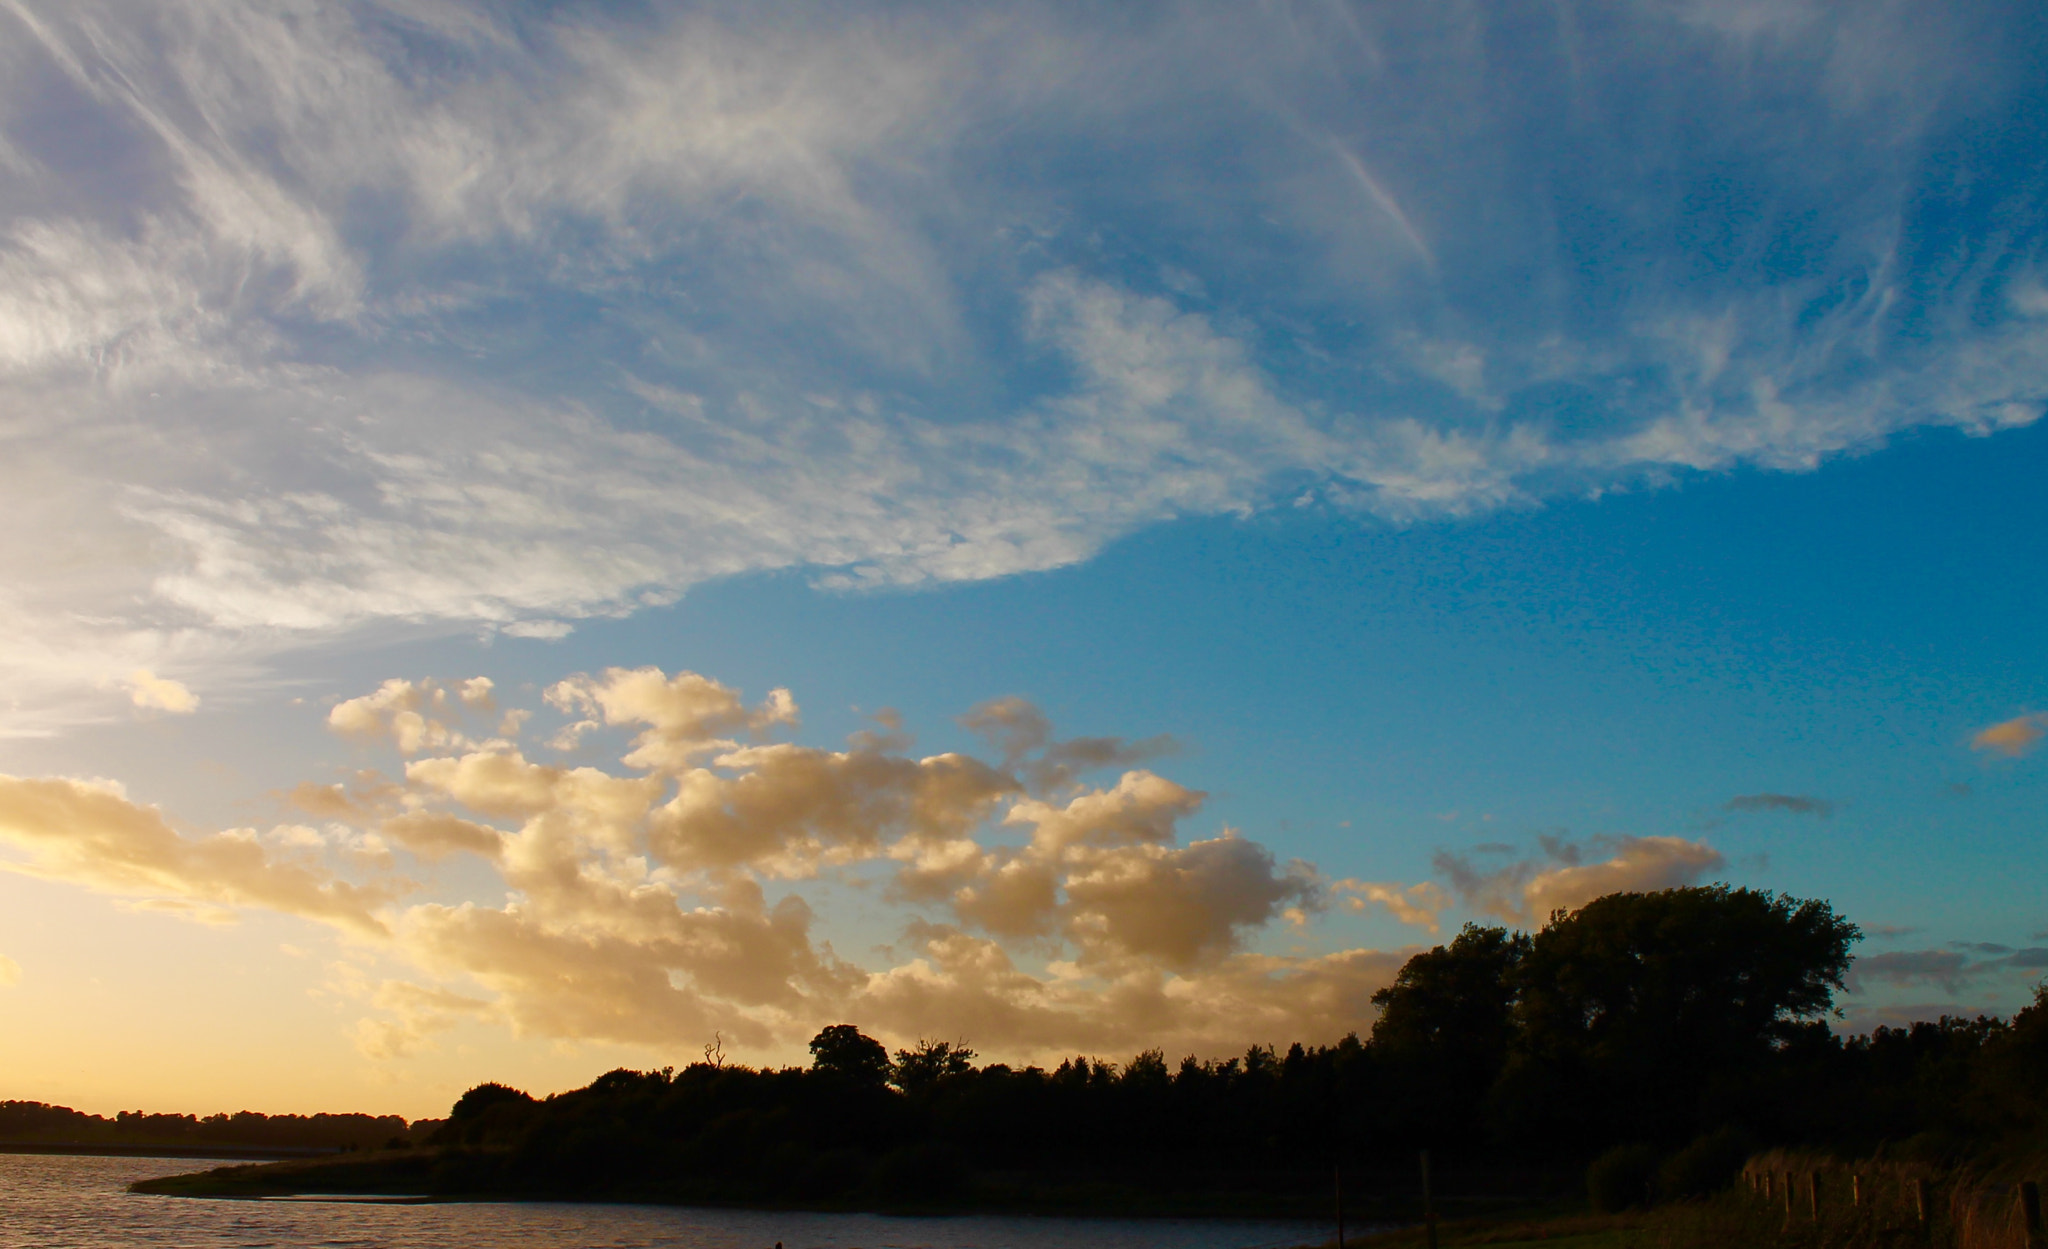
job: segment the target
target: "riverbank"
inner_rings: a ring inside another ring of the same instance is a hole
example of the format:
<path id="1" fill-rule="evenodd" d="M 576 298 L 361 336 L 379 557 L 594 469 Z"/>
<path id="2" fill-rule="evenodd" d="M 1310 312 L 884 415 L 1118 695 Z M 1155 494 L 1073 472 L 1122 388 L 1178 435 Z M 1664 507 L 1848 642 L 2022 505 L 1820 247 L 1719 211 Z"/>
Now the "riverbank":
<path id="1" fill-rule="evenodd" d="M 147 1180 L 134 1186 L 137 1192 L 180 1197 L 265 1199 L 322 1194 L 375 1194 L 441 1201 L 621 1201 L 665 1205 L 852 1213 L 1220 1219 L 1278 1219 L 1335 1226 L 1333 1200 L 1328 1173 L 1220 1171 L 1212 1175 L 1172 1172 L 1105 1175 L 1099 1172 L 975 1171 L 919 1176 L 902 1168 L 878 1168 L 873 1181 L 829 1195 L 778 1188 L 777 1177 L 763 1177 L 742 1187 L 713 1177 L 673 1178 L 662 1184 L 630 1179 L 610 1186 L 570 1189 L 506 1182 L 508 1152 L 422 1148 L 231 1166 Z M 1412 1177 L 1389 1175 L 1347 1177 L 1346 1223 L 1357 1232 L 1414 1222 L 1422 1215 Z M 1557 1190 L 1504 1192 L 1487 1185 L 1496 1195 L 1475 1192 L 1440 1196 L 1438 1209 L 1457 1216 L 1503 1215 L 1532 1208 L 1561 1213 L 1571 1207 Z M 639 1176 L 666 1168 L 634 1168 Z"/>

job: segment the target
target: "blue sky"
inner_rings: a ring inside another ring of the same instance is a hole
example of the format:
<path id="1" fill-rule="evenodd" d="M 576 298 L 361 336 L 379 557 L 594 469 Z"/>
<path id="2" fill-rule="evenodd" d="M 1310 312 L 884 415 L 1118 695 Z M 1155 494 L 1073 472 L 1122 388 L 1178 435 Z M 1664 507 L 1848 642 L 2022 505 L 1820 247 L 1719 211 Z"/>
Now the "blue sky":
<path id="1" fill-rule="evenodd" d="M 289 9 L 196 0 L 157 8 L 0 6 L 0 474 L 18 521 L 1 540 L 4 1011 L 55 1039 L 6 1056 L 53 1099 L 438 1100 L 490 1064 L 552 1087 L 728 1036 L 762 1062 L 847 1015 L 896 1040 L 953 1034 L 1003 1056 L 1328 1038 L 1371 1022 L 1365 999 L 1409 950 L 1471 918 L 1526 924 L 1602 890 L 1722 880 L 1826 898 L 1867 928 L 1848 1023 L 2016 1005 L 2041 972 L 2048 908 L 2028 864 L 2044 828 L 2048 272 L 2043 262 L 2042 16 L 2024 4 L 1939 11 L 1765 3 L 1060 8 L 312 5 Z M 226 997 L 166 1013 L 194 1042 L 123 1085 L 80 1074 L 75 1049 L 121 995 L 170 983 Z M 277 1048 L 333 1053 L 329 1085 L 294 1087 L 287 1062 L 223 1068 L 205 1037 L 290 997 Z"/>

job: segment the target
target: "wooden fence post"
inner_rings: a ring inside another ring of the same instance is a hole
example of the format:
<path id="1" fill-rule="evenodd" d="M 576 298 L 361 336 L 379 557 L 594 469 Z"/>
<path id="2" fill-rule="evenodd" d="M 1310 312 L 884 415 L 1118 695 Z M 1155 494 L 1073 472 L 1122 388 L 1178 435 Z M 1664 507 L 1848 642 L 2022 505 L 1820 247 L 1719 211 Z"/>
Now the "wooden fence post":
<path id="1" fill-rule="evenodd" d="M 2043 1226 L 2039 1190 L 2035 1181 L 2022 1181 L 2018 1186 L 2018 1205 L 2028 1249 L 2039 1249 L 2043 1244 Z"/>
<path id="2" fill-rule="evenodd" d="M 1817 1169 L 1808 1173 L 1808 1192 L 1809 1212 L 1813 1222 L 1818 1223 L 1821 1218 L 1821 1205 L 1822 1183 L 1820 1171 Z"/>
<path id="3" fill-rule="evenodd" d="M 1784 1210 L 1788 1223 L 1795 1217 L 1795 1203 L 1796 1173 L 1788 1170 L 1783 1173 L 1783 1202 Z"/>
<path id="4" fill-rule="evenodd" d="M 1858 1173 L 1852 1173 L 1850 1178 L 1852 1207 L 1860 1210 L 1864 1204 L 1864 1192 L 1863 1177 Z"/>
<path id="5" fill-rule="evenodd" d="M 1923 1178 L 1912 1180 L 1913 1196 L 1917 1222 L 1922 1228 L 1926 1228 L 1930 1222 L 1931 1207 L 1929 1182 Z"/>

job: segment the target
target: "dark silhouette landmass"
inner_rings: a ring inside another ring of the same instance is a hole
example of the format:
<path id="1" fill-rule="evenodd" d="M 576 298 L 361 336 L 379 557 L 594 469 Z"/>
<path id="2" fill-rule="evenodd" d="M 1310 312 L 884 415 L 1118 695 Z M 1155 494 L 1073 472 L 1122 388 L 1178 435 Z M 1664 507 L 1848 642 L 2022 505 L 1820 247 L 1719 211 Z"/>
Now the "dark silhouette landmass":
<path id="1" fill-rule="evenodd" d="M 0 1152 L 138 1154 L 162 1156 L 281 1157 L 406 1146 L 423 1139 L 440 1125 L 440 1120 L 409 1124 L 403 1117 L 360 1114 L 268 1115 L 247 1111 L 207 1115 L 122 1112 L 111 1118 L 35 1101 L 0 1101 Z"/>
<path id="2" fill-rule="evenodd" d="M 1946 1018 L 1844 1038 L 1828 1026 L 1859 932 L 1825 903 L 1717 886 L 1605 896 L 1528 934 L 1470 924 L 1451 942 L 1415 956 L 1375 999 L 1383 1012 L 1369 1035 L 1326 1046 L 1252 1047 L 1242 1058 L 1205 1062 L 1147 1051 L 1117 1065 L 1079 1056 L 1050 1069 L 976 1064 L 972 1050 L 942 1040 L 891 1053 L 848 1023 L 820 1032 L 809 1068 L 757 1069 L 714 1061 L 652 1071 L 613 1070 L 585 1088 L 540 1099 L 495 1082 L 468 1090 L 420 1148 L 148 1181 L 145 1191 L 221 1196 L 345 1191 L 847 1208 L 1044 1210 L 1328 1216 L 1339 1169 L 1355 1222 L 1419 1218 L 1418 1154 L 1430 1151 L 1437 1207 L 1448 1214 L 1561 1203 L 1618 1209 L 1727 1191 L 1745 1164 L 1770 1149 L 1958 1165 L 2026 1153 L 2048 1127 L 2048 988 L 2011 1020 Z"/>

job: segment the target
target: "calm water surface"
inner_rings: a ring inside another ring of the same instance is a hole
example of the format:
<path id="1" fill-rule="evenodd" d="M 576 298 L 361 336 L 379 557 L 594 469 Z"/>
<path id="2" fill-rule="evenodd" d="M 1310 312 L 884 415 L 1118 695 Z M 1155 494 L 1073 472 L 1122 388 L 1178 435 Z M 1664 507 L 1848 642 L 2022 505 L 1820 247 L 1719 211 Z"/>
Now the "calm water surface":
<path id="1" fill-rule="evenodd" d="M 0 1155 L 0 1246 L 11 1249 L 421 1249 L 768 1249 L 779 1240 L 789 1249 L 1273 1249 L 1325 1241 L 1332 1233 L 1318 1225 L 1282 1222 L 975 1217 L 922 1218 L 719 1210 L 644 1206 L 537 1203 L 402 1205 L 201 1200 L 135 1195 L 124 1190 L 134 1180 L 209 1168 L 205 1160 Z"/>

